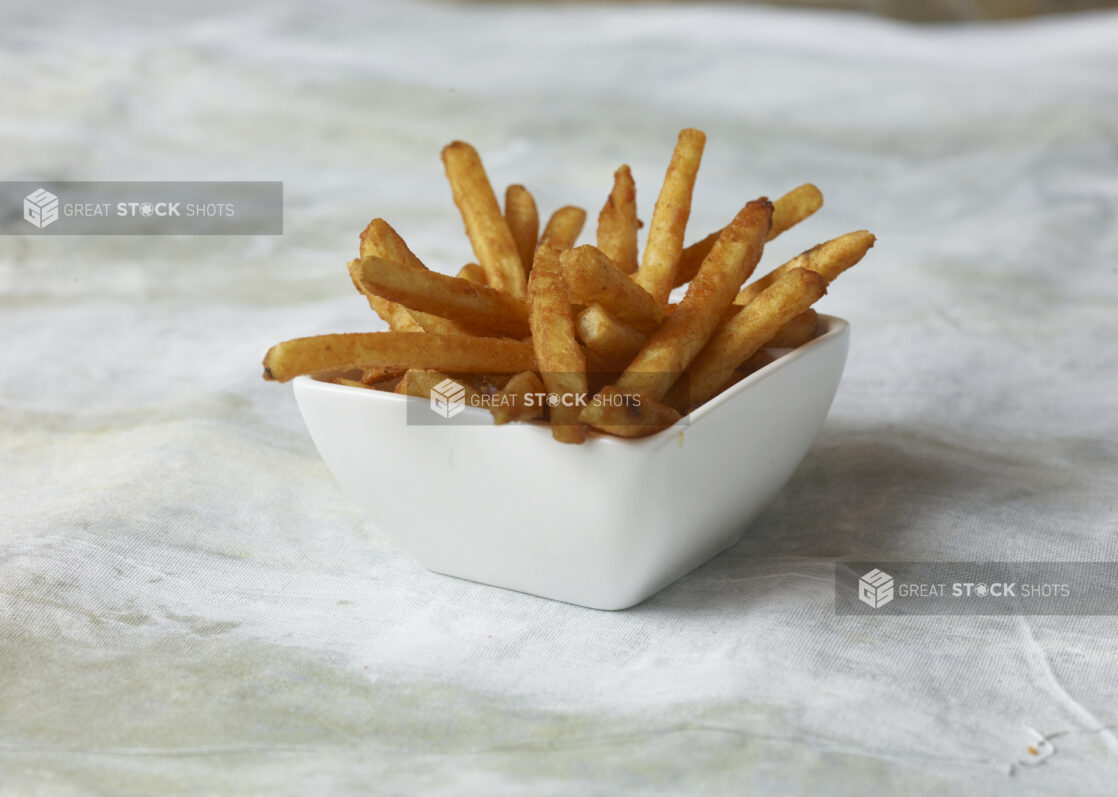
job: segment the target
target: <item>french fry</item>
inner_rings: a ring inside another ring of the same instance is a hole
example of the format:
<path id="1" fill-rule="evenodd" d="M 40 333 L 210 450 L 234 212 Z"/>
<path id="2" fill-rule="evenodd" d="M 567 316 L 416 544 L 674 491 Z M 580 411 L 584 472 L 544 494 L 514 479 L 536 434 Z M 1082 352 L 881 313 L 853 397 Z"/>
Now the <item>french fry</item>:
<path id="1" fill-rule="evenodd" d="M 577 239 L 585 223 L 586 213 L 584 209 L 574 206 L 564 206 L 555 211 L 549 219 L 540 240 L 549 241 L 561 250 L 572 247 Z"/>
<path id="2" fill-rule="evenodd" d="M 680 419 L 681 414 L 673 408 L 643 396 L 623 393 L 615 386 L 607 386 L 589 401 L 580 417 L 593 428 L 614 435 L 629 438 L 649 436 L 671 426 Z"/>
<path id="3" fill-rule="evenodd" d="M 806 183 L 792 190 L 774 202 L 773 221 L 767 240 L 771 241 L 783 232 L 816 212 L 823 205 L 823 196 L 817 187 L 810 183 Z M 703 260 L 713 246 L 721 231 L 716 231 L 705 238 L 687 247 L 682 251 L 674 282 L 677 287 L 690 281 L 698 270 Z"/>
<path id="4" fill-rule="evenodd" d="M 735 299 L 735 304 L 746 305 L 783 275 L 797 268 L 806 268 L 822 275 L 828 284 L 844 271 L 859 262 L 875 242 L 875 236 L 867 231 L 863 230 L 846 234 L 809 249 L 743 288 Z"/>
<path id="5" fill-rule="evenodd" d="M 332 334 L 294 339 L 277 344 L 270 348 L 264 359 L 264 379 L 284 382 L 300 375 L 324 373 L 342 368 L 370 369 L 387 367 L 436 369 L 450 372 L 477 373 L 515 373 L 526 370 L 536 370 L 535 354 L 531 345 L 510 339 L 423 333 L 375 332 Z"/>
<path id="6" fill-rule="evenodd" d="M 592 305 L 579 314 L 576 324 L 578 335 L 588 350 L 592 352 L 610 367 L 622 370 L 630 363 L 647 341 L 647 336 L 613 318 L 600 306 Z"/>
<path id="7" fill-rule="evenodd" d="M 406 372 L 406 368 L 388 367 L 378 367 L 364 370 L 359 381 L 367 385 L 372 385 L 378 383 L 400 378 Z"/>
<path id="8" fill-rule="evenodd" d="M 361 233 L 359 250 L 361 258 L 373 256 L 384 258 L 416 270 L 426 270 L 426 266 L 410 249 L 404 240 L 390 224 L 381 218 L 374 218 Z"/>
<path id="9" fill-rule="evenodd" d="M 761 256 L 771 217 L 772 204 L 763 198 L 748 203 L 725 229 L 690 286 L 683 300 L 652 335 L 615 384 L 622 393 L 637 394 L 656 400 L 664 395 L 696 355 L 702 350 L 724 316 L 738 288 L 755 266 Z"/>
<path id="10" fill-rule="evenodd" d="M 400 394 L 423 398 L 429 398 L 433 389 L 452 377 L 441 371 L 433 369 L 412 369 L 407 370 L 403 377 L 395 387 L 394 392 Z M 459 380 L 452 380 L 463 389 L 466 405 L 473 407 L 479 406 L 479 393 L 466 382 Z"/>
<path id="11" fill-rule="evenodd" d="M 558 403 L 550 407 L 550 419 L 553 438 L 563 443 L 583 443 L 587 432 L 578 420 L 579 406 L 587 392 L 586 362 L 575 338 L 573 313 L 559 260 L 560 248 L 545 236 L 536 252 L 528 288 L 529 316 L 532 338 L 542 380 L 550 393 L 556 396 Z"/>
<path id="12" fill-rule="evenodd" d="M 348 379 L 344 377 L 339 377 L 334 380 L 334 385 L 343 385 L 352 388 L 361 388 L 365 390 L 372 390 L 373 387 L 357 379 Z"/>
<path id="13" fill-rule="evenodd" d="M 430 271 L 401 268 L 393 262 L 377 257 L 369 257 L 351 264 L 355 279 L 367 291 L 400 303 L 409 308 L 451 319 L 464 328 L 477 333 L 518 337 L 523 337 L 529 334 L 527 305 L 523 301 L 489 287 Z"/>
<path id="14" fill-rule="evenodd" d="M 740 365 L 738 367 L 735 372 L 742 375 L 744 377 L 776 361 L 777 358 L 762 348 Z"/>
<path id="15" fill-rule="evenodd" d="M 343 385 L 352 388 L 360 388 L 364 390 L 376 390 L 376 388 L 371 386 L 368 382 L 363 382 L 359 379 L 348 379 L 344 377 L 339 377 L 334 380 L 334 385 Z"/>
<path id="16" fill-rule="evenodd" d="M 823 204 L 823 197 L 821 192 L 814 184 L 806 183 L 789 192 L 775 202 L 771 229 L 769 235 L 769 241 L 815 213 Z"/>
<path id="17" fill-rule="evenodd" d="M 365 296 L 370 306 L 379 317 L 388 324 L 390 330 L 400 332 L 421 332 L 423 328 L 410 312 L 399 304 L 365 291 L 359 283 L 354 281 L 355 288 Z M 389 255 L 386 250 L 374 249 L 375 245 L 371 239 L 380 234 L 384 228 L 392 229 L 383 219 L 375 219 L 360 233 L 360 251 L 362 257 L 372 254 Z M 414 256 L 406 246 L 402 247 L 407 251 L 407 255 Z"/>
<path id="18" fill-rule="evenodd" d="M 485 373 L 481 374 L 460 374 L 455 376 L 468 384 L 481 394 L 490 395 L 497 393 L 502 389 L 511 377 L 511 374 L 498 374 Z"/>
<path id="19" fill-rule="evenodd" d="M 730 379 L 722 390 L 724 392 L 753 373 L 774 362 L 778 359 L 771 354 L 763 348 L 735 369 Z M 672 401 L 680 388 L 674 386 L 664 398 L 664 402 Z"/>
<path id="20" fill-rule="evenodd" d="M 765 343 L 764 347 L 779 348 L 795 348 L 812 339 L 815 335 L 818 322 L 818 313 L 813 309 L 809 308 L 795 317 L 781 328 L 774 337 Z"/>
<path id="21" fill-rule="evenodd" d="M 473 146 L 457 140 L 443 149 L 442 158 L 455 202 L 464 220 L 467 233 L 479 263 L 486 271 L 488 284 L 494 288 L 509 293 L 517 298 L 525 298 L 526 279 L 516 242 L 501 211 L 479 156 Z"/>
<path id="22" fill-rule="evenodd" d="M 681 252 L 679 264 L 673 279 L 674 287 L 682 286 L 694 278 L 703 261 L 710 252 L 722 231 L 717 230 L 704 238 L 684 248 Z"/>
<path id="23" fill-rule="evenodd" d="M 826 280 L 818 273 L 802 268 L 796 268 L 784 274 L 746 306 L 721 325 L 689 367 L 684 375 L 664 399 L 664 403 L 682 411 L 701 404 L 720 392 L 731 380 L 736 369 L 753 355 L 785 325 L 826 293 Z"/>
<path id="24" fill-rule="evenodd" d="M 560 257 L 571 301 L 580 304 L 597 304 L 621 322 L 641 332 L 651 333 L 660 325 L 666 314 L 665 309 L 646 291 L 619 269 L 609 257 L 596 247 L 586 245 L 564 251 Z"/>
<path id="25" fill-rule="evenodd" d="M 458 272 L 457 277 L 463 279 L 482 285 L 487 285 L 486 275 L 484 270 L 478 264 L 470 263 L 463 266 Z"/>
<path id="26" fill-rule="evenodd" d="M 636 272 L 638 264 L 637 232 L 640 224 L 637 215 L 634 182 L 629 165 L 623 165 L 615 171 L 613 187 L 609 196 L 598 217 L 597 238 L 598 248 L 607 255 L 622 273 L 631 274 Z"/>
<path id="27" fill-rule="evenodd" d="M 504 217 L 515 242 L 525 275 L 530 272 L 539 231 L 539 219 L 537 207 L 531 194 L 523 185 L 513 184 L 506 189 Z"/>
<path id="28" fill-rule="evenodd" d="M 508 381 L 503 389 L 496 394 L 491 405 L 491 411 L 496 425 L 500 425 L 513 421 L 526 421 L 542 417 L 544 403 L 539 397 L 546 393 L 546 388 L 538 375 L 529 370 L 515 375 Z"/>
<path id="29" fill-rule="evenodd" d="M 690 213 L 692 193 L 705 142 L 705 133 L 689 128 L 681 131 L 654 210 L 640 267 L 635 276 L 637 283 L 663 305 L 667 304 L 682 250 L 684 236 Z"/>
<path id="30" fill-rule="evenodd" d="M 584 344 L 580 344 L 580 348 L 586 361 L 587 375 L 589 381 L 592 376 L 598 378 L 603 379 L 608 376 L 613 376 L 597 386 L 600 387 L 613 382 L 616 377 L 620 374 L 620 370 L 588 348 Z"/>
<path id="31" fill-rule="evenodd" d="M 397 303 L 368 292 L 362 287 L 358 281 L 354 279 L 354 285 L 360 293 L 364 295 L 373 311 L 388 325 L 390 331 L 399 332 L 421 332 L 425 331 L 423 327 L 408 309 Z M 352 266 L 360 261 L 351 261 L 350 268 L 351 278 L 353 273 Z"/>
<path id="32" fill-rule="evenodd" d="M 386 298 L 369 292 L 354 278 L 354 285 L 367 299 L 374 311 L 389 324 L 390 330 L 403 332 L 424 331 L 439 334 L 461 334 L 465 331 L 452 321 L 415 310 L 410 310 Z M 384 219 L 374 218 L 360 234 L 360 257 L 380 257 L 394 262 L 405 268 L 417 271 L 427 271 L 426 267 L 410 249 L 400 235 Z M 354 272 L 351 262 L 350 267 L 351 279 Z"/>

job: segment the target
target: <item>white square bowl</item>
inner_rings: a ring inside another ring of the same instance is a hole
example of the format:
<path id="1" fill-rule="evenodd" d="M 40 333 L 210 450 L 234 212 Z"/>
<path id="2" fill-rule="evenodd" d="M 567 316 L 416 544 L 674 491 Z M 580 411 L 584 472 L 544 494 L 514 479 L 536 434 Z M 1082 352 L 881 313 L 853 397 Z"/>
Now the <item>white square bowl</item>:
<path id="1" fill-rule="evenodd" d="M 673 427 L 637 441 L 593 435 L 582 446 L 556 443 L 545 424 L 471 425 L 408 425 L 406 403 L 427 400 L 300 377 L 293 381 L 296 399 L 315 445 L 333 474 L 376 526 L 431 571 L 598 609 L 615 610 L 634 606 L 735 543 L 799 465 L 823 423 L 840 381 L 849 344 L 849 325 L 841 318 L 821 315 L 818 336 L 729 388 Z M 488 415 L 488 410 L 468 408 L 462 411 Z"/>

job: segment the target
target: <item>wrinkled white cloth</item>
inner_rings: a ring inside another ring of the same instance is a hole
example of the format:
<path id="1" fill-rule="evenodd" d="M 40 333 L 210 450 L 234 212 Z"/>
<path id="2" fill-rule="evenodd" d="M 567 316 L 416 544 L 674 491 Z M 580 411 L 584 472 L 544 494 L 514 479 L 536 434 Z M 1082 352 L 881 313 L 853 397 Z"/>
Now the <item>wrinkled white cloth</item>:
<path id="1" fill-rule="evenodd" d="M 0 463 L 0 793 L 700 794 L 705 793 L 1112 794 L 1118 774 L 1118 619 L 1105 617 L 836 617 L 833 605 L 834 560 L 1114 560 L 1118 555 L 1118 217 L 1118 16 L 1098 15 L 985 26 L 916 28 L 858 16 L 726 6 L 521 6 L 139 2 L 28 4 L 6 10 L 0 33 L 0 173 L 5 179 L 284 180 L 287 232 L 276 238 L 0 237 Z M 738 545 L 629 612 L 601 613 L 427 573 L 358 514 L 316 455 L 287 386 L 263 383 L 258 362 L 269 344 L 294 336 L 379 327 L 344 270 L 368 219 L 385 216 L 429 265 L 451 273 L 472 257 L 442 173 L 438 150 L 456 137 L 477 145 L 497 186 L 525 182 L 545 212 L 572 202 L 597 215 L 616 165 L 631 163 L 646 221 L 678 130 L 690 125 L 709 133 L 688 239 L 720 227 L 746 200 L 813 180 L 827 196 L 823 211 L 771 244 L 761 269 L 846 230 L 870 228 L 879 244 L 819 305 L 852 321 L 852 355 L 828 421 L 800 470 Z M 1055 748 L 1039 767 L 1020 766 L 1037 736 Z"/>

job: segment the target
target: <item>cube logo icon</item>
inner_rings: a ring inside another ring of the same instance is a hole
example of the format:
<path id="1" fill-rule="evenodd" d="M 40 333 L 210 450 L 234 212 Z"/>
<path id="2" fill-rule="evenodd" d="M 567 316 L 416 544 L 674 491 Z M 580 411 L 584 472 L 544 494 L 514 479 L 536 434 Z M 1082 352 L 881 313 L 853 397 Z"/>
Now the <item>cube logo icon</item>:
<path id="1" fill-rule="evenodd" d="M 24 198 L 24 219 L 29 222 L 37 228 L 41 229 L 48 226 L 59 218 L 59 198 L 41 187 Z"/>
<path id="2" fill-rule="evenodd" d="M 431 389 L 430 400 L 430 409 L 445 419 L 451 419 L 463 410 L 465 405 L 465 387 L 452 379 L 448 378 L 437 384 Z"/>
<path id="3" fill-rule="evenodd" d="M 858 595 L 860 600 L 875 609 L 885 605 L 892 601 L 894 596 L 894 579 L 888 574 L 876 568 L 861 576 L 858 583 Z"/>

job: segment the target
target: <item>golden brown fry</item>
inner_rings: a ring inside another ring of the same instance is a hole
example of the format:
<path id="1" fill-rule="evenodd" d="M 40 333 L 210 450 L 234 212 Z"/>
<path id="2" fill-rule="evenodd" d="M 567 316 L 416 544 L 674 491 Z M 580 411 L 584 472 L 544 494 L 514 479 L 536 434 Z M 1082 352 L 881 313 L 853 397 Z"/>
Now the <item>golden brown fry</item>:
<path id="1" fill-rule="evenodd" d="M 479 263 L 486 270 L 488 284 L 517 298 L 525 298 L 526 279 L 516 242 L 501 211 L 479 156 L 475 149 L 465 142 L 455 141 L 443 149 L 442 157 L 455 202 L 464 220 L 467 233 Z"/>
<path id="2" fill-rule="evenodd" d="M 530 272 L 539 231 L 539 219 L 537 207 L 531 194 L 523 185 L 513 184 L 506 189 L 505 202 L 505 219 L 516 245 L 525 275 Z"/>
<path id="3" fill-rule="evenodd" d="M 580 406 L 587 392 L 586 362 L 575 338 L 573 313 L 559 260 L 560 248 L 545 237 L 537 249 L 528 289 L 529 315 L 532 337 L 542 379 L 549 392 L 556 396 L 558 403 L 549 408 L 553 439 L 568 443 L 583 443 L 587 432 L 578 420 Z"/>
<path id="4" fill-rule="evenodd" d="M 859 262 L 875 242 L 875 236 L 864 230 L 846 234 L 809 249 L 743 288 L 735 299 L 735 304 L 746 305 L 783 275 L 796 268 L 805 268 L 821 274 L 828 284 L 844 271 Z"/>
<path id="5" fill-rule="evenodd" d="M 641 264 L 635 278 L 638 284 L 647 291 L 662 305 L 666 305 L 671 291 L 683 246 L 683 240 L 690 213 L 692 193 L 705 142 L 705 133 L 689 128 L 681 131 L 655 207 Z"/>
<path id="6" fill-rule="evenodd" d="M 372 385 L 378 383 L 400 378 L 406 372 L 406 368 L 390 367 L 378 367 L 364 370 L 359 381 L 367 385 Z"/>
<path id="7" fill-rule="evenodd" d="M 619 321 L 643 333 L 651 333 L 660 325 L 666 314 L 665 309 L 646 291 L 619 269 L 608 256 L 596 247 L 585 245 L 562 252 L 561 261 L 571 301 L 577 304 L 598 304 Z"/>
<path id="8" fill-rule="evenodd" d="M 417 310 L 410 310 L 386 298 L 367 291 L 355 278 L 354 285 L 364 295 L 375 312 L 388 323 L 391 330 L 404 332 L 423 331 L 439 334 L 461 334 L 465 331 L 452 321 Z M 406 244 L 402 237 L 384 219 L 376 218 L 370 222 L 360 236 L 360 257 L 380 257 L 394 262 L 405 268 L 418 271 L 427 271 L 425 266 Z M 351 279 L 354 273 L 353 263 L 350 267 Z"/>
<path id="9" fill-rule="evenodd" d="M 673 281 L 675 287 L 681 286 L 692 280 L 723 230 L 718 230 L 682 250 L 679 263 Z"/>
<path id="10" fill-rule="evenodd" d="M 395 259 L 392 255 L 403 258 L 405 251 L 407 256 L 415 257 L 391 227 L 382 219 L 377 218 L 370 222 L 360 235 L 360 253 L 362 257 L 374 254 Z M 355 288 L 365 296 L 370 306 L 379 317 L 388 324 L 390 330 L 401 332 L 423 332 L 423 328 L 407 309 L 396 303 L 365 291 L 358 282 L 354 281 Z M 400 241 L 403 251 L 391 250 L 386 246 L 381 246 L 378 241 L 381 237 L 390 242 Z"/>
<path id="11" fill-rule="evenodd" d="M 577 317 L 577 333 L 588 350 L 592 352 L 610 367 L 622 370 L 630 363 L 647 341 L 647 336 L 613 318 L 600 306 L 591 305 Z"/>
<path id="12" fill-rule="evenodd" d="M 770 354 L 766 349 L 762 348 L 734 371 L 730 379 L 721 392 L 724 392 L 753 373 L 774 362 L 778 359 Z M 679 382 L 664 397 L 664 402 L 668 402 L 674 399 L 679 392 Z"/>
<path id="13" fill-rule="evenodd" d="M 500 391 L 512 376 L 509 374 L 495 374 L 485 373 L 483 374 L 456 374 L 455 378 L 472 387 L 481 394 L 491 395 Z"/>
<path id="14" fill-rule="evenodd" d="M 735 372 L 742 375 L 744 377 L 776 361 L 777 358 L 762 348 L 740 365 Z"/>
<path id="15" fill-rule="evenodd" d="M 623 165 L 614 172 L 614 183 L 610 194 L 598 217 L 597 238 L 598 248 L 607 255 L 621 272 L 628 274 L 636 272 L 638 264 L 637 232 L 639 227 L 636 208 L 635 185 L 629 165 Z"/>
<path id="16" fill-rule="evenodd" d="M 264 378 L 283 382 L 300 375 L 321 373 L 344 368 L 370 369 L 388 367 L 437 369 L 451 372 L 510 373 L 537 369 L 532 345 L 510 339 L 422 333 L 374 332 L 367 333 L 330 334 L 288 340 L 270 348 L 264 359 Z"/>
<path id="17" fill-rule="evenodd" d="M 423 332 L 424 329 L 409 310 L 401 305 L 367 291 L 354 276 L 354 265 L 361 261 L 355 260 L 349 264 L 350 275 L 356 289 L 365 296 L 371 308 L 381 319 L 387 323 L 390 331 L 399 332 Z"/>
<path id="18" fill-rule="evenodd" d="M 762 198 L 748 203 L 725 229 L 690 286 L 683 300 L 670 314 L 629 365 L 615 386 L 624 393 L 635 393 L 657 400 L 663 396 L 707 342 L 724 316 L 738 288 L 759 260 L 770 223 L 772 206 L 767 199 Z"/>
<path id="19" fill-rule="evenodd" d="M 373 389 L 372 385 L 359 380 L 355 380 L 343 377 L 337 377 L 332 380 L 335 384 L 337 384 L 366 389 Z"/>
<path id="20" fill-rule="evenodd" d="M 722 231 L 718 229 L 699 241 L 692 244 L 682 250 L 679 263 L 673 281 L 675 287 L 681 286 L 693 279 L 703 261 L 710 252 Z"/>
<path id="21" fill-rule="evenodd" d="M 586 220 L 586 212 L 581 208 L 574 206 L 564 206 L 555 211 L 548 221 L 540 240 L 549 241 L 561 250 L 572 247 L 581 232 Z"/>
<path id="22" fill-rule="evenodd" d="M 823 203 L 823 197 L 818 188 L 812 184 L 808 183 L 797 187 L 774 202 L 773 222 L 767 240 L 771 241 L 784 231 L 807 218 L 819 209 Z M 674 282 L 676 286 L 689 282 L 697 272 L 703 260 L 713 246 L 721 231 L 717 231 L 703 239 L 687 247 L 682 251 Z"/>
<path id="23" fill-rule="evenodd" d="M 431 393 L 434 388 L 452 377 L 441 371 L 433 369 L 408 369 L 393 391 L 400 394 L 424 398 L 429 398 Z M 466 405 L 472 407 L 479 406 L 479 394 L 474 388 L 464 381 L 460 380 L 452 380 L 463 389 Z"/>
<path id="24" fill-rule="evenodd" d="M 781 328 L 774 337 L 765 343 L 764 347 L 779 348 L 795 348 L 810 340 L 815 336 L 818 320 L 818 313 L 813 309 L 809 308 L 795 317 Z"/>
<path id="25" fill-rule="evenodd" d="M 605 385 L 613 382 L 620 373 L 620 369 L 615 367 L 584 345 L 580 343 L 580 348 L 586 360 L 586 364 L 588 379 L 592 376 L 597 378 L 607 380 L 601 382 L 598 386 L 599 388 Z M 577 333 L 577 318 L 576 320 L 576 335 Z"/>
<path id="26" fill-rule="evenodd" d="M 736 313 L 717 330 L 664 401 L 670 406 L 682 410 L 699 405 L 721 392 L 731 380 L 736 369 L 753 355 L 785 325 L 826 293 L 826 280 L 816 272 L 801 267 L 785 273 L 751 303 Z"/>
<path id="27" fill-rule="evenodd" d="M 417 310 L 408 310 L 412 317 L 419 325 L 421 331 L 436 334 L 472 334 L 451 320 Z"/>
<path id="28" fill-rule="evenodd" d="M 394 228 L 383 219 L 375 217 L 360 234 L 360 258 L 375 256 L 390 260 L 410 268 L 425 271 L 426 267 L 410 249 L 402 237 L 396 232 Z"/>
<path id="29" fill-rule="evenodd" d="M 614 435 L 629 438 L 643 437 L 654 434 L 676 423 L 681 417 L 679 412 L 661 403 L 640 395 L 623 393 L 615 386 L 607 386 L 590 400 L 580 417 L 593 428 Z"/>
<path id="30" fill-rule="evenodd" d="M 463 266 L 458 272 L 457 277 L 463 279 L 482 285 L 487 285 L 486 276 L 485 271 L 478 264 L 470 263 Z"/>
<path id="31" fill-rule="evenodd" d="M 424 270 L 409 270 L 383 258 L 369 257 L 350 265 L 356 271 L 354 278 L 367 291 L 400 303 L 409 308 L 451 319 L 464 328 L 477 333 L 521 337 L 528 335 L 530 331 L 527 321 L 528 311 L 526 303 L 500 291 L 462 279 Z"/>
<path id="32" fill-rule="evenodd" d="M 789 192 L 774 203 L 774 209 L 769 238 L 771 240 L 815 213 L 823 205 L 823 197 L 821 192 L 814 184 L 806 183 Z"/>
<path id="33" fill-rule="evenodd" d="M 528 370 L 515 375 L 507 382 L 504 388 L 495 395 L 491 405 L 491 410 L 496 426 L 513 421 L 526 421 L 542 417 L 546 388 L 538 375 Z"/>

